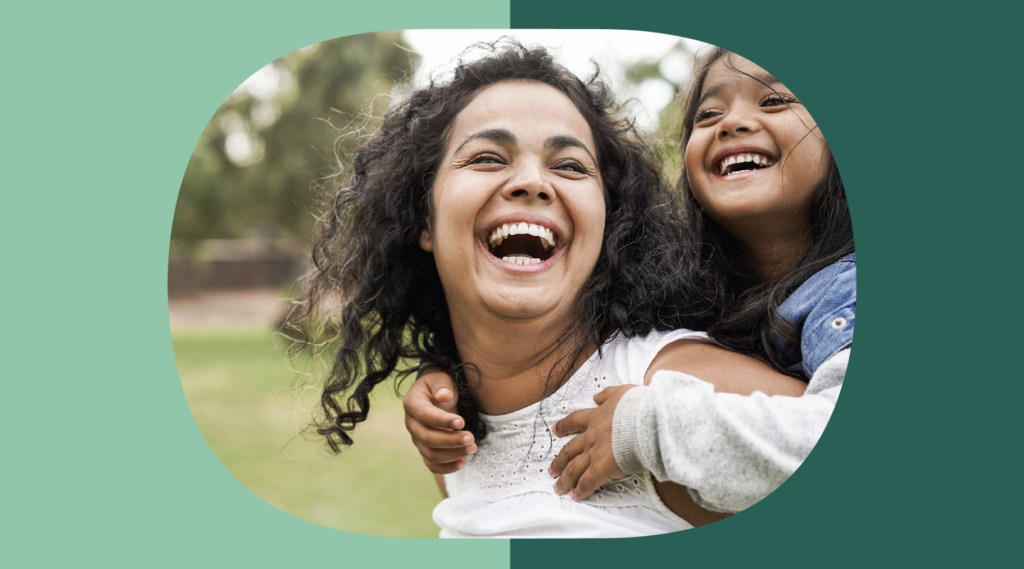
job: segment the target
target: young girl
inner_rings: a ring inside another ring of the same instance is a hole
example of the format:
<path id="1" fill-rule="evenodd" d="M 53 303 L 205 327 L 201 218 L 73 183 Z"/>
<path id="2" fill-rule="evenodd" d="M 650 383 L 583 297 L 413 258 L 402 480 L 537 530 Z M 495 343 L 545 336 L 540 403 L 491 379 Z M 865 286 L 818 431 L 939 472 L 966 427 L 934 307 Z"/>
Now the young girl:
<path id="1" fill-rule="evenodd" d="M 693 500 L 707 510 L 730 513 L 742 510 L 767 495 L 792 474 L 817 442 L 830 416 L 845 374 L 854 323 L 855 285 L 852 227 L 842 184 L 825 140 L 804 107 L 779 81 L 752 62 L 718 48 L 706 57 L 688 96 L 684 123 L 685 171 L 679 185 L 687 201 L 691 225 L 702 244 L 701 254 L 714 278 L 714 294 L 719 317 L 708 333 L 720 344 L 770 363 L 777 369 L 810 382 L 802 398 L 720 393 L 691 375 L 659 371 L 648 386 L 618 386 L 595 395 L 599 408 L 577 412 L 555 425 L 556 435 L 584 432 L 566 445 L 551 466 L 556 491 L 582 501 L 607 482 L 648 470 L 658 478 L 686 485 Z M 446 376 L 427 373 L 406 396 L 407 426 L 431 470 L 448 473 L 464 466 L 463 456 L 476 451 L 471 439 L 458 431 L 462 420 L 443 411 L 453 398 Z"/>

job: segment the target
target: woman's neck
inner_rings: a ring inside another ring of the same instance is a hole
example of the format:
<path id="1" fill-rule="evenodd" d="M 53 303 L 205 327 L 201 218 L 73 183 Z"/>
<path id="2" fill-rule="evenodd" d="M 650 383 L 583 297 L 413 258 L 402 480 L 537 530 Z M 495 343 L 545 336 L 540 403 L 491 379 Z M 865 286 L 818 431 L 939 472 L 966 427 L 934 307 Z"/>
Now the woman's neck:
<path id="1" fill-rule="evenodd" d="M 452 314 L 453 331 L 460 356 L 467 365 L 466 377 L 481 412 L 494 415 L 508 413 L 538 402 L 559 386 L 549 384 L 549 376 L 553 382 L 562 379 L 561 374 L 551 374 L 572 346 L 561 343 L 570 323 L 563 321 L 553 321 L 544 318 L 528 319 L 479 318 L 468 320 Z M 588 349 L 573 362 L 570 374 L 577 369 L 594 350 Z"/>

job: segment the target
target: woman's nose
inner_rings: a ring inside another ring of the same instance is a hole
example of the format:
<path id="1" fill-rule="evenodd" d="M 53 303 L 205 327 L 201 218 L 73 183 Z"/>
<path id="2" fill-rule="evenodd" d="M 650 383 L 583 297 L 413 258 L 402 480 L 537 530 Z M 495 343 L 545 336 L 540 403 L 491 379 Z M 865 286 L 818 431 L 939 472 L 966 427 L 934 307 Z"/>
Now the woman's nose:
<path id="1" fill-rule="evenodd" d="M 554 196 L 554 190 L 545 179 L 543 164 L 517 164 L 515 173 L 501 193 L 506 199 L 527 200 L 535 199 L 544 202 L 550 202 Z"/>

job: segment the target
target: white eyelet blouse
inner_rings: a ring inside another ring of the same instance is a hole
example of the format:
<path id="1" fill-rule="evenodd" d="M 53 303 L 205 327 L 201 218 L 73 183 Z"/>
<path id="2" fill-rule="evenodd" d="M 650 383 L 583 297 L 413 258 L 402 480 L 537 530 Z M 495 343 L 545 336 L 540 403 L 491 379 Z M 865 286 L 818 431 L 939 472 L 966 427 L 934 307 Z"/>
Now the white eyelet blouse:
<path id="1" fill-rule="evenodd" d="M 587 499 L 579 503 L 553 492 L 554 479 L 546 472 L 554 458 L 573 436 L 556 437 L 550 432 L 555 423 L 576 410 L 596 407 L 592 396 L 607 387 L 630 384 L 643 385 L 646 372 L 657 353 L 670 343 L 683 339 L 708 340 L 705 333 L 681 329 L 668 332 L 653 332 L 644 337 L 627 338 L 618 336 L 607 342 L 555 393 L 542 401 L 505 415 L 480 415 L 487 426 L 487 435 L 464 469 L 444 477 L 449 498 L 442 501 L 433 512 L 434 521 L 441 527 L 440 537 L 550 537 L 554 538 L 629 537 L 657 534 L 688 529 L 692 526 L 667 508 L 655 492 L 649 473 L 631 476 L 606 485 Z"/>

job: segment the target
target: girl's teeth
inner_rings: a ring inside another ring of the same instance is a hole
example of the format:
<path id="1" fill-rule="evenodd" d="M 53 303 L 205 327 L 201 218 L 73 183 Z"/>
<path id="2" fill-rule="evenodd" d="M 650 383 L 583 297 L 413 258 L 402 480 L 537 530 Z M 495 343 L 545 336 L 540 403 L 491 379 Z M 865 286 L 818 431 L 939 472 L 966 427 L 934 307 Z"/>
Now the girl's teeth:
<path id="1" fill-rule="evenodd" d="M 744 155 L 734 155 L 722 160 L 720 167 L 720 175 L 725 176 L 731 174 L 728 171 L 729 167 L 738 163 L 749 162 L 764 168 L 774 165 L 774 162 L 766 156 L 754 154 L 748 154 Z"/>

